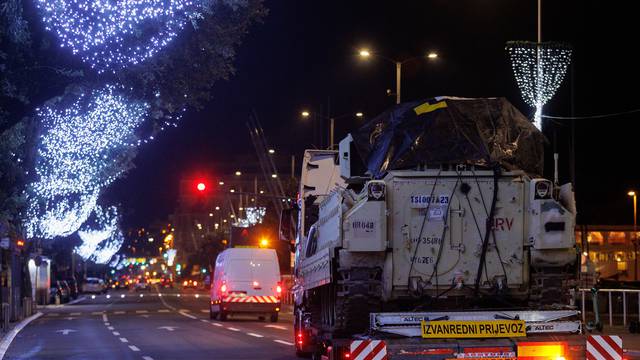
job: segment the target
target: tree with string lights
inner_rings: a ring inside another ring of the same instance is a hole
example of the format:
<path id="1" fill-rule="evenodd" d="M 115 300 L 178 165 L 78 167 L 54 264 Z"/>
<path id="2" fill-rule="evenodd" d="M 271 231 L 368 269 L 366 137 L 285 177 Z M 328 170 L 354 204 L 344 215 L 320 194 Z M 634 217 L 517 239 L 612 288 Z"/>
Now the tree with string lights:
<path id="1" fill-rule="evenodd" d="M 70 0 L 33 0 L 35 7 L 26 6 L 23 0 L 8 0 L 0 10 L 0 122 L 0 136 L 6 139 L 0 161 L 0 177 L 14 173 L 8 194 L 0 193 L 0 214 L 10 214 L 13 228 L 25 227 L 25 233 L 34 238 L 51 239 L 76 233 L 89 218 L 100 218 L 99 198 L 105 188 L 129 169 L 140 146 L 152 140 L 163 130 L 177 126 L 180 118 L 187 109 L 200 108 L 209 97 L 211 88 L 219 80 L 228 78 L 234 73 L 233 62 L 236 49 L 251 25 L 267 13 L 260 0 L 177 0 L 169 2 L 154 0 L 117 0 L 110 2 L 81 2 Z M 92 259 L 107 262 L 104 254 L 113 252 L 118 241 L 105 244 Z M 10 208 L 5 199 L 14 199 Z"/>

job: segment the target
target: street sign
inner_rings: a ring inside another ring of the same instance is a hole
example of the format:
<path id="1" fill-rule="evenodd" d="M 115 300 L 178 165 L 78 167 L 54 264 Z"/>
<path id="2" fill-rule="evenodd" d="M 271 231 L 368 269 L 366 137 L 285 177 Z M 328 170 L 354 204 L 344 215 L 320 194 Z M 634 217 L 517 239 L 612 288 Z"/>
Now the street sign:
<path id="1" fill-rule="evenodd" d="M 3 237 L 5 238 L 0 239 L 0 248 L 4 249 L 8 249 L 10 245 L 10 239 L 7 237 Z"/>

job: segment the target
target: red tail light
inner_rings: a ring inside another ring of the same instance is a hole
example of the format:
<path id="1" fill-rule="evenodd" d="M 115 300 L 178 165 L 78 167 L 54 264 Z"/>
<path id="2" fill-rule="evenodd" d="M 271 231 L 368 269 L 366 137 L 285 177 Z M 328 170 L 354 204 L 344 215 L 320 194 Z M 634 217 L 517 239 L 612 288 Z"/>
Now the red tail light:
<path id="1" fill-rule="evenodd" d="M 281 286 L 279 284 L 276 288 L 276 291 L 278 295 L 281 294 L 282 290 Z"/>
<path id="2" fill-rule="evenodd" d="M 303 336 L 302 332 L 299 332 L 297 335 L 297 343 L 300 345 L 304 344 L 303 343 Z"/>
<path id="3" fill-rule="evenodd" d="M 222 293 L 226 293 L 227 292 L 227 288 L 226 284 L 222 284 L 220 288 L 220 290 Z"/>

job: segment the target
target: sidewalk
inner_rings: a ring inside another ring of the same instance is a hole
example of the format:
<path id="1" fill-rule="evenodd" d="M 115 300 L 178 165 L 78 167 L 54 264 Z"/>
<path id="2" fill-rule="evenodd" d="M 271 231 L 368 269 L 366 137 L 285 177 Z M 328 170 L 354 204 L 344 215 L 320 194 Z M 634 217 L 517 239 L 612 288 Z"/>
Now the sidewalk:
<path id="1" fill-rule="evenodd" d="M 43 315 L 43 313 L 38 311 L 33 315 L 19 322 L 11 323 L 10 322 L 8 331 L 1 333 L 2 337 L 0 340 L 0 360 L 3 359 L 6 352 L 11 344 L 13 340 L 20 331 L 31 322 Z"/>

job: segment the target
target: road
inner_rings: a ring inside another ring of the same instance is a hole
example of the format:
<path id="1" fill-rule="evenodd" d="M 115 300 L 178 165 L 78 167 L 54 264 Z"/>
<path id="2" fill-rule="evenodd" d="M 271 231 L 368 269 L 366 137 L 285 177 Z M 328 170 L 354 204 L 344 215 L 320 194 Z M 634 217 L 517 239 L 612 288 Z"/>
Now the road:
<path id="1" fill-rule="evenodd" d="M 228 321 L 224 322 L 209 319 L 208 306 L 209 297 L 205 294 L 187 290 L 179 291 L 155 291 L 148 292 L 111 291 L 106 295 L 85 295 L 81 302 L 56 307 L 50 306 L 41 310 L 45 314 L 32 322 L 17 335 L 3 359 L 137 359 L 150 360 L 173 359 L 296 359 L 292 339 L 292 315 L 282 312 L 278 322 L 260 321 L 257 317 L 243 316 L 232 316 Z"/>

